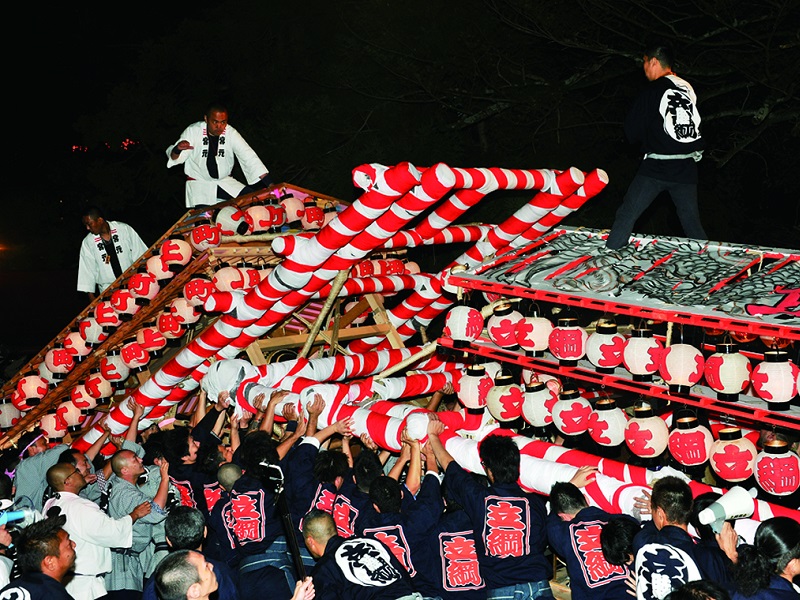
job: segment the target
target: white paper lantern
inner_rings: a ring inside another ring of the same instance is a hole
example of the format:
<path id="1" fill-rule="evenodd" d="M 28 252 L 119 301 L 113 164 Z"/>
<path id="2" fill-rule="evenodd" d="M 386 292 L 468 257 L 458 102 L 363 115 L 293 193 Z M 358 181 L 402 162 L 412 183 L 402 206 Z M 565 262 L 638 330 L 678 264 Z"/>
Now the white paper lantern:
<path id="1" fill-rule="evenodd" d="M 304 205 L 303 201 L 296 197 L 291 193 L 285 193 L 280 198 L 280 203 L 283 207 L 285 212 L 286 222 L 290 226 L 299 224 L 304 214 Z"/>
<path id="2" fill-rule="evenodd" d="M 139 372 L 143 371 L 147 366 L 150 360 L 150 354 L 137 342 L 136 338 L 128 338 L 123 344 L 120 351 L 120 356 L 129 369 Z"/>
<path id="3" fill-rule="evenodd" d="M 701 352 L 692 345 L 680 343 L 671 345 L 664 350 L 659 367 L 659 372 L 661 376 L 668 385 L 671 392 L 678 394 L 688 394 L 693 386 L 699 382 L 703 374 L 704 358 Z"/>
<path id="4" fill-rule="evenodd" d="M 628 419 L 623 410 L 618 407 L 615 400 L 611 398 L 605 398 L 597 401 L 589 420 L 588 432 L 592 440 L 602 446 L 608 447 L 619 446 L 625 441 L 625 431 Z"/>
<path id="5" fill-rule="evenodd" d="M 101 343 L 107 339 L 108 335 L 104 330 L 102 325 L 93 317 L 88 317 L 79 321 L 78 326 L 82 336 L 88 345 L 95 346 Z"/>
<path id="6" fill-rule="evenodd" d="M 616 323 L 607 321 L 602 323 L 598 322 L 594 332 L 588 336 L 586 344 L 586 357 L 598 373 L 612 374 L 618 366 L 622 364 L 622 355 L 626 339 L 618 330 Z"/>
<path id="7" fill-rule="evenodd" d="M 270 213 L 267 209 L 264 202 L 256 202 L 247 207 L 245 211 L 252 221 L 252 232 L 254 234 L 267 232 L 271 226 L 271 218 Z"/>
<path id="8" fill-rule="evenodd" d="M 53 348 L 47 351 L 43 361 L 47 368 L 53 375 L 56 380 L 64 379 L 69 372 L 75 367 L 75 361 L 73 355 L 63 347 L 61 343 L 56 343 Z"/>
<path id="9" fill-rule="evenodd" d="M 228 264 L 222 263 L 215 271 L 212 281 L 218 291 L 223 292 L 243 291 L 246 287 L 247 281 L 246 273 L 234 266 Z"/>
<path id="10" fill-rule="evenodd" d="M 221 231 L 217 226 L 209 221 L 203 221 L 192 229 L 190 235 L 190 242 L 194 249 L 200 252 L 219 246 L 221 239 Z"/>
<path id="11" fill-rule="evenodd" d="M 464 407 L 469 410 L 482 410 L 486 405 L 486 396 L 494 384 L 492 379 L 486 372 L 485 368 L 480 365 L 470 365 L 458 379 L 454 381 L 454 389 L 459 400 Z"/>
<path id="12" fill-rule="evenodd" d="M 39 375 L 46 380 L 52 388 L 60 383 L 61 377 L 56 377 L 54 373 L 48 368 L 46 363 L 43 361 L 38 364 L 36 368 Z"/>
<path id="13" fill-rule="evenodd" d="M 798 377 L 800 373 L 798 366 L 789 360 L 788 352 L 781 350 L 769 350 L 764 353 L 764 360 L 755 366 L 751 374 L 751 380 L 755 393 L 766 402 L 770 411 L 789 411 L 791 399 L 798 394 Z"/>
<path id="14" fill-rule="evenodd" d="M 223 236 L 244 235 L 248 233 L 252 225 L 248 215 L 235 206 L 229 205 L 223 207 L 217 211 L 215 218 L 216 225 Z"/>
<path id="15" fill-rule="evenodd" d="M 719 439 L 712 444 L 710 455 L 710 465 L 715 473 L 726 481 L 734 483 L 744 481 L 754 474 L 757 451 L 756 446 L 747 438 L 743 436 L 740 427 L 726 427 L 719 431 Z"/>
<path id="16" fill-rule="evenodd" d="M 82 414 L 80 409 L 74 405 L 70 397 L 66 397 L 56 409 L 56 413 L 63 421 L 66 424 L 68 432 L 75 432 L 79 430 L 85 419 L 85 415 Z"/>
<path id="17" fill-rule="evenodd" d="M 86 390 L 90 396 L 96 399 L 98 404 L 105 404 L 109 398 L 114 394 L 114 387 L 112 383 L 104 377 L 100 368 L 96 368 L 91 370 L 89 377 L 85 380 L 84 385 Z"/>
<path id="18" fill-rule="evenodd" d="M 486 320 L 486 328 L 489 338 L 499 347 L 511 350 L 518 348 L 518 344 L 516 334 L 516 328 L 517 322 L 523 318 L 521 314 L 513 308 L 512 304 L 503 302 L 495 306 L 492 315 Z"/>
<path id="19" fill-rule="evenodd" d="M 39 427 L 43 434 L 50 443 L 58 442 L 65 437 L 67 430 L 67 424 L 54 412 L 50 412 L 41 417 Z"/>
<path id="20" fill-rule="evenodd" d="M 167 340 L 154 323 L 150 323 L 139 329 L 136 333 L 136 340 L 142 348 L 155 357 L 160 355 L 161 351 L 167 346 Z"/>
<path id="21" fill-rule="evenodd" d="M 677 462 L 685 466 L 692 467 L 701 465 L 708 461 L 714 439 L 709 429 L 700 423 L 696 416 L 683 416 L 675 419 L 675 425 L 668 438 L 668 445 L 670 453 Z"/>
<path id="22" fill-rule="evenodd" d="M 83 415 L 87 415 L 91 413 L 97 405 L 97 399 L 90 394 L 85 384 L 80 384 L 73 387 L 70 393 L 70 400 L 73 404 Z"/>
<path id="23" fill-rule="evenodd" d="M 269 216 L 269 224 L 267 230 L 270 233 L 279 233 L 282 229 L 283 226 L 287 224 L 287 214 L 285 206 L 274 197 L 270 196 L 265 206 Z"/>
<path id="24" fill-rule="evenodd" d="M 117 288 L 112 294 L 110 298 L 111 305 L 118 314 L 121 321 L 130 321 L 133 315 L 137 313 L 141 307 L 137 302 L 137 298 L 127 288 Z"/>
<path id="25" fill-rule="evenodd" d="M 704 376 L 707 385 L 716 392 L 719 400 L 733 402 L 738 400 L 738 395 L 746 390 L 749 384 L 752 368 L 748 358 L 737 351 L 737 344 L 731 343 L 724 343 L 716 345 L 716 352 L 707 359 L 704 366 Z"/>
<path id="26" fill-rule="evenodd" d="M 525 351 L 526 355 L 534 357 L 542 357 L 547 349 L 549 342 L 549 337 L 555 327 L 550 320 L 540 316 L 533 315 L 524 317 L 516 323 L 515 334 L 518 345 Z"/>
<path id="27" fill-rule="evenodd" d="M 450 309 L 447 314 L 443 331 L 443 335 L 453 340 L 453 347 L 460 348 L 468 347 L 473 341 L 479 337 L 483 329 L 484 324 L 484 320 L 480 311 L 474 308 L 468 306 L 460 305 Z"/>
<path id="28" fill-rule="evenodd" d="M 654 338 L 652 330 L 645 328 L 636 328 L 631 333 L 631 337 L 626 340 L 623 352 L 623 363 L 625 367 L 632 375 L 633 381 L 647 382 L 652 381 L 653 374 L 657 372 L 660 364 L 663 347 L 660 341 Z"/>
<path id="29" fill-rule="evenodd" d="M 83 337 L 79 329 L 73 329 L 64 337 L 63 342 L 64 348 L 74 357 L 76 361 L 80 361 L 84 357 L 91 353 L 92 349 Z"/>
<path id="30" fill-rule="evenodd" d="M 178 296 L 171 303 L 169 309 L 176 319 L 181 325 L 190 325 L 196 323 L 203 314 L 185 298 Z"/>
<path id="31" fill-rule="evenodd" d="M 108 333 L 123 323 L 117 312 L 111 304 L 111 302 L 106 300 L 107 301 L 102 301 L 95 305 L 94 312 L 94 317 L 98 324 L 104 328 L 104 332 Z"/>
<path id="32" fill-rule="evenodd" d="M 534 381 L 525 385 L 524 390 L 524 399 L 522 409 L 522 415 L 524 420 L 531 425 L 537 428 L 543 428 L 552 423 L 553 421 L 552 411 L 555 404 L 559 399 L 558 392 L 548 385 L 543 381 Z"/>
<path id="33" fill-rule="evenodd" d="M 181 234 L 174 234 L 162 243 L 159 253 L 165 265 L 167 265 L 168 269 L 174 273 L 180 273 L 183 269 L 192 259 L 192 246 Z"/>
<path id="34" fill-rule="evenodd" d="M 22 410 L 27 410 L 31 407 L 39 404 L 41 400 L 48 392 L 50 388 L 50 381 L 36 372 L 28 372 L 17 381 L 16 390 L 19 397 L 17 402 L 24 403 L 25 408 L 19 407 Z"/>
<path id="35" fill-rule="evenodd" d="M 507 423 L 515 420 L 521 416 L 524 395 L 522 387 L 514 382 L 514 377 L 509 373 L 503 372 L 494 379 L 494 384 L 489 390 L 486 396 L 486 405 L 489 412 L 499 423 Z"/>
<path id="36" fill-rule="evenodd" d="M 159 281 L 161 286 L 166 280 L 171 279 L 175 274 L 163 260 L 161 256 L 156 254 L 148 258 L 145 263 L 145 267 L 148 273 L 149 273 Z"/>
<path id="37" fill-rule="evenodd" d="M 22 415 L 22 413 L 12 402 L 10 397 L 6 397 L 1 399 L 0 400 L 0 431 L 7 431 L 14 426 Z"/>
<path id="38" fill-rule="evenodd" d="M 558 359 L 561 366 L 576 366 L 578 362 L 585 354 L 588 335 L 586 331 L 578 325 L 578 320 L 572 316 L 557 320 L 557 325 L 550 334 L 548 344 L 550 352 Z"/>
<path id="39" fill-rule="evenodd" d="M 128 289 L 135 299 L 136 303 L 142 306 L 148 305 L 150 301 L 156 297 L 161 289 L 158 281 L 155 276 L 150 273 L 145 268 L 141 268 L 129 278 L 126 284 Z"/>
<path id="40" fill-rule="evenodd" d="M 665 420 L 655 415 L 651 406 L 645 404 L 634 408 L 634 417 L 629 420 L 625 432 L 625 442 L 632 453 L 638 456 L 646 458 L 655 458 L 662 454 L 667 447 L 669 436 L 669 430 Z"/>
<path id="41" fill-rule="evenodd" d="M 115 385 L 120 386 L 127 380 L 130 374 L 130 368 L 121 355 L 121 350 L 117 349 L 106 352 L 108 353 L 100 360 L 100 371 L 105 379 Z"/>
<path id="42" fill-rule="evenodd" d="M 791 450 L 787 442 L 780 440 L 775 440 L 765 444 L 763 449 L 756 457 L 754 474 L 758 485 L 768 493 L 777 496 L 785 496 L 795 493 L 800 487 L 800 457 Z"/>
<path id="43" fill-rule="evenodd" d="M 162 335 L 169 340 L 180 338 L 186 331 L 184 327 L 180 324 L 175 316 L 167 310 L 160 314 L 157 319 L 157 326 Z"/>
<path id="44" fill-rule="evenodd" d="M 579 391 L 574 389 L 570 389 L 562 392 L 559 396 L 558 401 L 554 404 L 552 412 L 553 422 L 557 429 L 565 435 L 570 436 L 580 435 L 588 430 L 590 424 L 590 420 L 593 410 L 591 405 L 586 399 L 582 397 Z"/>
<path id="45" fill-rule="evenodd" d="M 194 274 L 188 282 L 183 286 L 183 295 L 189 303 L 195 306 L 202 306 L 211 294 L 218 290 L 211 278 L 204 274 Z"/>
<path id="46" fill-rule="evenodd" d="M 322 209 L 317 204 L 316 200 L 312 197 L 308 197 L 303 203 L 303 214 L 300 221 L 303 229 L 307 231 L 315 231 L 322 227 L 324 223 L 324 214 Z"/>

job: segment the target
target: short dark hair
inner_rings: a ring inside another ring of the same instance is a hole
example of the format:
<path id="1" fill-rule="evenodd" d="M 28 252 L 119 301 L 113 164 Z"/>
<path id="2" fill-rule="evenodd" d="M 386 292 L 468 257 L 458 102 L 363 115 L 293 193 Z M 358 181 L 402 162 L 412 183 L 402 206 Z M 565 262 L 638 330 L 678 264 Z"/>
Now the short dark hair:
<path id="1" fill-rule="evenodd" d="M 154 573 L 155 584 L 158 597 L 162 600 L 186 600 L 187 592 L 192 585 L 201 581 L 196 567 L 188 561 L 191 550 L 180 550 L 170 553 L 160 561 Z"/>
<path id="2" fill-rule="evenodd" d="M 633 519 L 627 517 L 618 516 L 610 518 L 608 522 L 601 527 L 600 541 L 602 553 L 606 561 L 611 564 L 620 566 L 628 563 L 633 553 L 633 539 L 641 528 L 640 524 Z"/>
<path id="3" fill-rule="evenodd" d="M 173 550 L 197 550 L 203 542 L 206 523 L 202 512 L 195 508 L 187 506 L 178 506 L 171 509 L 164 522 L 165 534 Z"/>
<path id="4" fill-rule="evenodd" d="M 348 458 L 340 451 L 328 451 L 319 452 L 315 460 L 313 471 L 314 475 L 318 482 L 325 483 L 334 483 L 337 477 L 344 477 L 348 474 L 349 468 Z"/>
<path id="5" fill-rule="evenodd" d="M 354 461 L 354 478 L 358 489 L 365 493 L 368 493 L 372 481 L 383 474 L 383 467 L 378 456 L 374 451 L 364 448 L 361 451 Z"/>
<path id="6" fill-rule="evenodd" d="M 480 459 L 484 466 L 491 471 L 495 483 L 516 483 L 520 476 L 520 452 L 516 444 L 510 437 L 499 435 L 489 435 L 480 442 L 479 449 Z"/>
<path id="7" fill-rule="evenodd" d="M 265 431 L 258 430 L 248 433 L 242 440 L 239 448 L 240 456 L 240 463 L 244 471 L 257 471 L 260 463 L 265 462 L 269 464 L 276 464 L 280 461 L 276 448 L 277 446 L 270 434 Z"/>
<path id="8" fill-rule="evenodd" d="M 81 219 L 87 216 L 91 218 L 89 219 L 95 220 L 99 218 L 104 218 L 105 220 L 105 215 L 102 209 L 95 205 L 91 205 L 82 210 Z"/>
<path id="9" fill-rule="evenodd" d="M 223 112 L 229 114 L 227 107 L 223 104 L 215 101 L 209 104 L 206 109 L 204 116 L 209 116 L 213 112 Z"/>
<path id="10" fill-rule="evenodd" d="M 570 482 L 557 482 L 552 487 L 549 496 L 551 514 L 575 514 L 588 506 L 588 504 L 585 497 L 578 487 Z"/>
<path id="11" fill-rule="evenodd" d="M 656 481 L 653 486 L 651 496 L 651 504 L 653 511 L 657 508 L 661 508 L 664 512 L 669 523 L 688 525 L 692 509 L 693 501 L 691 489 L 685 481 L 675 476 L 666 476 Z"/>
<path id="12" fill-rule="evenodd" d="M 302 528 L 303 538 L 310 537 L 318 542 L 326 541 L 337 534 L 337 528 L 331 514 L 318 509 L 312 509 L 304 516 Z"/>
<path id="13" fill-rule="evenodd" d="M 668 594 L 664 600 L 730 600 L 730 594 L 719 584 L 710 580 L 698 580 L 685 583 Z"/>
<path id="14" fill-rule="evenodd" d="M 385 475 L 381 475 L 372 482 L 369 491 L 370 500 L 375 504 L 382 513 L 397 513 L 401 511 L 402 493 L 399 483 L 394 479 Z"/>
<path id="15" fill-rule="evenodd" d="M 673 48 L 667 44 L 656 42 L 650 44 L 645 47 L 644 54 L 645 58 L 656 58 L 663 68 L 670 68 L 674 66 L 675 58 L 675 54 Z"/>
<path id="16" fill-rule="evenodd" d="M 164 456 L 169 463 L 179 465 L 183 463 L 183 457 L 189 455 L 189 444 L 190 432 L 188 428 L 182 426 L 163 431 L 164 436 L 161 441 L 161 450 Z"/>
<path id="17" fill-rule="evenodd" d="M 17 564 L 22 574 L 41 572 L 41 562 L 48 556 L 60 557 L 60 541 L 58 535 L 66 522 L 66 515 L 53 516 L 31 524 L 21 530 L 16 541 L 17 555 Z"/>

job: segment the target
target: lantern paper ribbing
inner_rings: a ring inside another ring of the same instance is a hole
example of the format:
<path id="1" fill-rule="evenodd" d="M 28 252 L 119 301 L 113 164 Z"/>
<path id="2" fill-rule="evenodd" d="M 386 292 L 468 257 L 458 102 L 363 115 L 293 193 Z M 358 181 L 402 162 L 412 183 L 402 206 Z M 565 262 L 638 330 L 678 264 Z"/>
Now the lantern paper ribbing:
<path id="1" fill-rule="evenodd" d="M 457 397 L 463 406 L 468 409 L 483 409 L 486 405 L 486 397 L 493 384 L 493 380 L 486 372 L 484 367 L 480 366 L 471 366 L 466 369 L 465 373 L 454 382 L 454 387 Z"/>
<path id="2" fill-rule="evenodd" d="M 552 411 L 553 422 L 558 430 L 565 435 L 572 436 L 582 434 L 588 430 L 590 423 L 590 418 L 593 411 L 591 404 L 584 398 L 580 394 L 578 390 L 566 390 L 559 395 L 559 399 L 554 405 Z"/>
<path id="3" fill-rule="evenodd" d="M 690 467 L 702 465 L 709 459 L 711 447 L 714 440 L 710 430 L 701 424 L 695 415 L 675 419 L 675 427 L 669 435 L 668 444 L 670 453 L 678 463 Z"/>
<path id="4" fill-rule="evenodd" d="M 787 442 L 776 440 L 765 444 L 764 448 L 756 457 L 754 473 L 756 480 L 760 487 L 770 494 L 778 496 L 784 496 L 792 494 L 800 487 L 800 457 L 791 450 Z"/>
<path id="5" fill-rule="evenodd" d="M 576 366 L 578 361 L 585 355 L 586 345 L 588 335 L 586 331 L 578 325 L 577 319 L 570 317 L 568 318 L 559 319 L 557 325 L 550 334 L 548 344 L 551 353 L 559 360 L 559 364 L 563 366 Z"/>
<path id="6" fill-rule="evenodd" d="M 651 407 L 647 405 L 634 408 L 634 417 L 629 420 L 625 432 L 625 442 L 632 453 L 638 456 L 646 458 L 653 458 L 662 454 L 667 447 L 669 435 L 668 427 L 663 419 L 655 415 Z"/>
<path id="7" fill-rule="evenodd" d="M 652 337 L 652 331 L 645 328 L 641 328 L 632 330 L 631 337 L 626 340 L 623 352 L 623 361 L 625 368 L 632 374 L 634 381 L 652 381 L 652 375 L 658 371 L 663 350 L 661 342 Z"/>
<path id="8" fill-rule="evenodd" d="M 756 365 L 753 369 L 751 376 L 753 388 L 758 396 L 766 401 L 770 410 L 775 411 L 784 411 L 789 409 L 791 399 L 798 394 L 797 383 L 800 370 L 789 358 L 788 352 L 781 350 L 770 350 L 764 353 L 764 361 Z"/>
<path id="9" fill-rule="evenodd" d="M 456 306 L 451 308 L 447 315 L 443 332 L 444 335 L 452 339 L 454 347 L 461 348 L 466 347 L 480 335 L 483 329 L 484 321 L 483 317 L 480 311 L 474 308 L 466 306 Z"/>
<path id="10" fill-rule="evenodd" d="M 704 368 L 704 377 L 707 385 L 717 393 L 717 398 L 724 401 L 736 401 L 740 393 L 744 392 L 749 384 L 752 368 L 748 359 L 737 351 L 737 345 L 732 343 L 725 343 L 716 345 L 716 352 L 706 360 Z"/>
<path id="11" fill-rule="evenodd" d="M 616 324 L 610 323 L 597 324 L 595 331 L 588 338 L 586 342 L 586 357 L 599 373 L 613 373 L 617 367 L 621 364 L 623 359 L 622 355 L 625 343 L 625 338 L 622 334 L 618 333 Z"/>
<path id="12" fill-rule="evenodd" d="M 521 414 L 524 397 L 522 388 L 514 382 L 513 376 L 509 373 L 501 372 L 494 380 L 494 385 L 491 387 L 486 395 L 486 402 L 487 408 L 492 416 L 498 421 L 502 423 L 510 422 L 518 418 Z"/>
<path id="13" fill-rule="evenodd" d="M 553 407 L 558 400 L 558 393 L 543 381 L 536 381 L 525 385 L 524 392 L 524 400 L 522 408 L 522 415 L 525 421 L 534 427 L 541 428 L 545 427 L 553 422 L 553 418 L 552 413 Z"/>
<path id="14" fill-rule="evenodd" d="M 591 439 L 600 445 L 610 447 L 621 445 L 625 440 L 625 431 L 628 419 L 624 412 L 616 404 L 615 400 L 609 398 L 598 400 L 595 406 L 594 411 L 590 416 L 588 430 Z"/>
<path id="15" fill-rule="evenodd" d="M 734 483 L 744 481 L 754 474 L 757 450 L 754 444 L 747 438 L 743 437 L 741 429 L 733 426 L 720 430 L 718 439 L 712 445 L 710 453 L 710 464 L 715 473 L 726 481 Z"/>
<path id="16" fill-rule="evenodd" d="M 664 349 L 659 366 L 659 372 L 661 376 L 668 385 L 670 390 L 675 393 L 685 394 L 689 392 L 692 386 L 698 383 L 703 376 L 704 357 L 698 349 L 688 344 L 674 344 Z"/>
<path id="17" fill-rule="evenodd" d="M 544 317 L 536 316 L 527 316 L 519 320 L 516 325 L 515 335 L 518 345 L 525 351 L 528 356 L 539 357 L 544 356 L 544 351 L 548 349 L 549 337 L 554 328 L 553 323 Z"/>
<path id="18" fill-rule="evenodd" d="M 517 347 L 516 328 L 517 323 L 523 318 L 521 314 L 512 307 L 511 303 L 500 303 L 494 308 L 491 316 L 487 319 L 486 324 L 487 333 L 492 341 L 499 347 L 509 349 L 514 349 Z"/>

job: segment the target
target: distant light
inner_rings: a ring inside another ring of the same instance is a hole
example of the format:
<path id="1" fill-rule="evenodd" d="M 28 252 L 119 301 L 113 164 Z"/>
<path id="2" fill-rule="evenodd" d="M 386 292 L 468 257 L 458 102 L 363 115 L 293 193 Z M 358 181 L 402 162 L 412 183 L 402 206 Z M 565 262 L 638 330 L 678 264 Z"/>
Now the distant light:
<path id="1" fill-rule="evenodd" d="M 74 144 L 73 144 L 71 148 L 73 153 L 78 152 L 82 152 L 84 153 L 88 152 L 88 147 L 80 145 Z"/>
<path id="2" fill-rule="evenodd" d="M 128 138 L 127 138 L 121 142 L 121 146 L 122 150 L 126 151 L 132 149 L 140 143 L 136 141 Z"/>

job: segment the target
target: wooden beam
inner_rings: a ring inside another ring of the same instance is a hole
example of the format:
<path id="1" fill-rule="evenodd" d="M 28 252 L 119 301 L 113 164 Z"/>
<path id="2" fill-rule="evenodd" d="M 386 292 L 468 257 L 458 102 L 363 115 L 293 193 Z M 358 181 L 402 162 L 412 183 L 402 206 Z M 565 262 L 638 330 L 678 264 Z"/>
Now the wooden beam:
<path id="1" fill-rule="evenodd" d="M 374 321 L 379 324 L 388 326 L 386 336 L 393 349 L 405 348 L 404 342 L 389 319 L 383 304 L 383 297 L 375 294 L 370 294 L 365 297 L 372 309 Z"/>
<path id="2" fill-rule="evenodd" d="M 263 352 L 286 348 L 302 347 L 305 343 L 308 336 L 307 334 L 297 334 L 285 336 L 268 338 L 253 343 Z M 386 335 L 389 331 L 390 327 L 386 325 L 371 325 L 373 326 L 352 327 L 338 330 L 338 338 L 339 342 L 344 342 L 365 337 L 378 336 Z M 313 345 L 321 345 L 329 343 L 323 337 L 332 338 L 333 331 L 320 332 L 320 339 Z"/>

